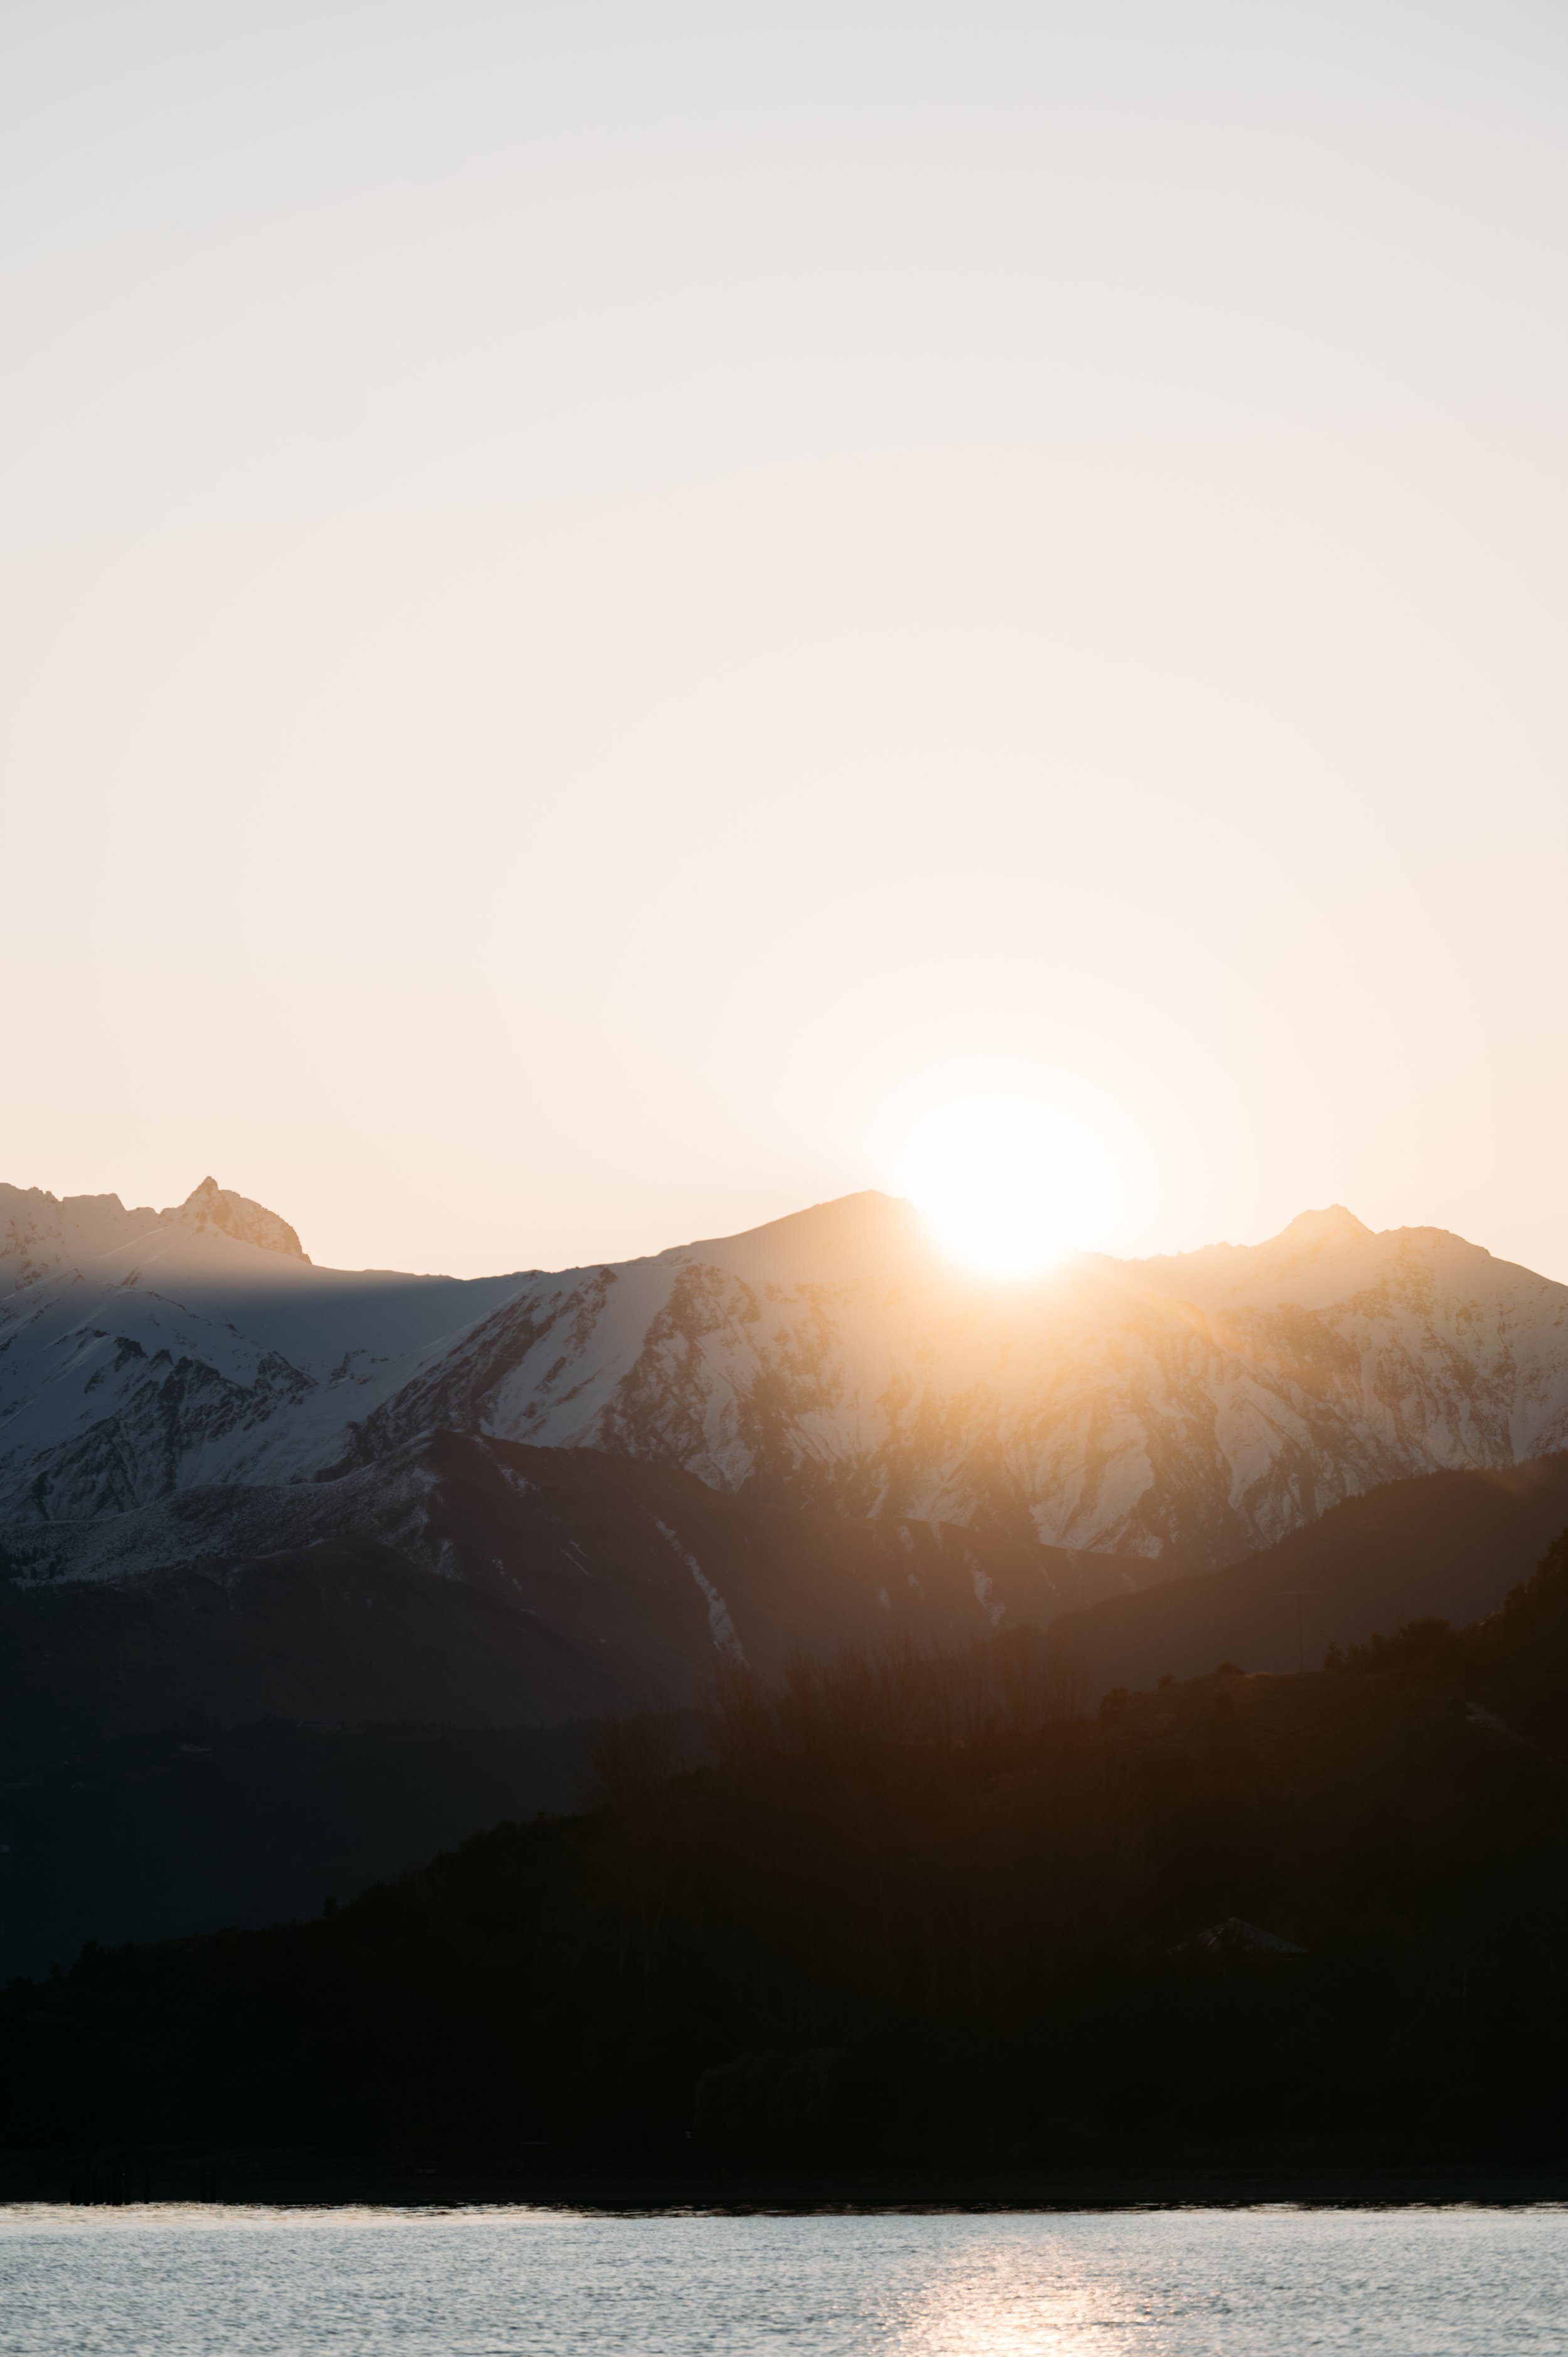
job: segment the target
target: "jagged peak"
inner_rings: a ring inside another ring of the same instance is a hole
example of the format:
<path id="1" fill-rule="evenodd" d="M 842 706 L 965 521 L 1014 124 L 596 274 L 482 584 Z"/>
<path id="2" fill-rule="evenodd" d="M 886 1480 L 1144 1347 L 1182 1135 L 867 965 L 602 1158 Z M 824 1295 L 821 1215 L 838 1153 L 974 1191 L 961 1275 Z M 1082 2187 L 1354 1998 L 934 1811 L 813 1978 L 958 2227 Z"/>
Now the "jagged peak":
<path id="1" fill-rule="evenodd" d="M 220 1188 L 210 1174 L 198 1185 L 181 1205 L 166 1210 L 164 1217 L 177 1219 L 199 1230 L 213 1229 L 245 1243 L 309 1263 L 295 1229 L 276 1213 L 233 1190 Z"/>

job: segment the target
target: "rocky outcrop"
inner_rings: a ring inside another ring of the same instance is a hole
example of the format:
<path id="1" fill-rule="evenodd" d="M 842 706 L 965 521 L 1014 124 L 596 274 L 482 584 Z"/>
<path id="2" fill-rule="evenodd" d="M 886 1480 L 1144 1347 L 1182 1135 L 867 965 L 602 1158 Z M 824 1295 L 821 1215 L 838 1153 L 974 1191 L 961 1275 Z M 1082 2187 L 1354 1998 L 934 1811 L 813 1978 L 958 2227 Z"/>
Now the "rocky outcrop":
<path id="1" fill-rule="evenodd" d="M 198 1230 L 210 1228 L 263 1250 L 285 1254 L 307 1262 L 295 1230 L 277 1214 L 231 1189 L 222 1189 L 209 1175 L 190 1193 L 182 1205 L 164 1211 L 164 1219 L 177 1220 Z"/>

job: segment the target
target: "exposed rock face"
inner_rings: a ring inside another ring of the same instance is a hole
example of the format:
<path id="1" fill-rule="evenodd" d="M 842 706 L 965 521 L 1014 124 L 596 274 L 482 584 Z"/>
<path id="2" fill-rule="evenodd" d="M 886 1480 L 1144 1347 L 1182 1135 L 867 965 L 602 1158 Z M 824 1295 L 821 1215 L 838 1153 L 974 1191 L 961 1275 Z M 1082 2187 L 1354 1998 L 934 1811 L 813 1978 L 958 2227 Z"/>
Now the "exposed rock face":
<path id="1" fill-rule="evenodd" d="M 147 1206 L 127 1211 L 116 1194 L 57 1198 L 47 1190 L 0 1184 L 0 1284 L 6 1293 L 57 1267 L 84 1268 L 109 1253 L 134 1245 L 168 1218 Z"/>
<path id="2" fill-rule="evenodd" d="M 326 1271 L 214 1218 L 213 1197 L 242 1227 L 255 1208 L 204 1187 L 177 1213 L 125 1212 L 113 1197 L 66 1201 L 1 1189 L 0 1514 L 53 1520 L 121 1512 L 197 1482 L 271 1482 L 373 1464 L 437 1427 L 542 1446 L 591 1448 L 683 1468 L 717 1490 L 842 1513 L 962 1524 L 1058 1546 L 1202 1566 L 1231 1561 L 1382 1481 L 1436 1469 L 1509 1465 L 1568 1447 L 1568 1290 L 1436 1229 L 1371 1232 L 1342 1207 L 1304 1215 L 1271 1242 L 1130 1264 L 1084 1257 L 1026 1286 L 975 1285 L 936 1258 L 910 1207 L 875 1194 L 849 1198 L 751 1232 L 617 1265 L 473 1282 Z"/>
<path id="3" fill-rule="evenodd" d="M 429 1352 L 517 1291 L 519 1278 L 472 1281 L 315 1269 L 284 1221 L 207 1182 L 174 1211 L 126 1210 L 116 1196 L 65 1199 L 0 1185 L 0 1518 L 25 1512 L 50 1521 L 116 1514 L 200 1482 L 294 1477 L 340 1447 L 345 1422 L 385 1398 Z"/>
<path id="4" fill-rule="evenodd" d="M 295 1229 L 273 1211 L 234 1191 L 220 1188 L 209 1175 L 194 1189 L 182 1205 L 164 1212 L 165 1219 L 178 1219 L 196 1228 L 212 1228 L 247 1243 L 308 1262 Z"/>
<path id="5" fill-rule="evenodd" d="M 277 1214 L 233 1190 L 222 1189 L 209 1175 L 181 1204 L 157 1211 L 146 1206 L 127 1211 L 116 1194 L 59 1199 L 45 1190 L 0 1184 L 0 1286 L 8 1287 L 52 1267 L 68 1265 L 84 1271 L 93 1263 L 138 1244 L 145 1251 L 166 1245 L 179 1231 L 218 1232 L 259 1249 L 309 1263 L 295 1230 Z"/>

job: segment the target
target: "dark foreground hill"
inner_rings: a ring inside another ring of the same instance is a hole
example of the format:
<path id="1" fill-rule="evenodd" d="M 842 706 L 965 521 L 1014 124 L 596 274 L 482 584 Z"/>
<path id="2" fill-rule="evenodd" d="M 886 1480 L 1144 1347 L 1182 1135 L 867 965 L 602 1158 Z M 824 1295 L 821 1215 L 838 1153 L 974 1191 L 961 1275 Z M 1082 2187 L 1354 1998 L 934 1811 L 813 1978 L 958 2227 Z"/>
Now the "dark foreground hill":
<path id="1" fill-rule="evenodd" d="M 631 1724 L 597 1753 L 602 1804 L 579 1818 L 506 1825 L 310 1924 L 83 1956 L 67 1975 L 0 1998 L 0 2114 L 11 2146 L 139 2152 L 266 2146 L 559 2177 L 585 2166 L 793 2171 L 802 2184 L 847 2163 L 983 2171 L 1000 2161 L 1069 2169 L 1118 2156 L 1328 2151 L 1347 2157 L 1568 2158 L 1568 1539 L 1502 1613 L 1458 1635 L 1430 1622 L 1307 1675 L 1211 1674 L 1075 1715 L 1071 1681 L 1045 1641 L 1023 1633 L 937 1661 L 907 1651 L 798 1669 L 774 1691 L 731 1670 L 711 1708 L 712 1765 L 667 1774 L 658 1724 Z"/>
<path id="2" fill-rule="evenodd" d="M 735 1651 L 772 1681 L 796 1649 L 821 1658 L 894 1635 L 960 1648 L 992 1631 L 1057 1621 L 1079 1658 L 1087 1696 L 1232 1659 L 1249 1668 L 1294 1668 L 1299 1611 L 1306 1657 L 1434 1611 L 1459 1622 L 1495 1607 L 1568 1519 L 1568 1460 L 1394 1483 L 1336 1510 L 1282 1546 L 1217 1576 L 1155 1586 L 1166 1566 L 1047 1549 L 1008 1534 L 897 1521 L 872 1523 L 729 1497 L 675 1469 L 582 1450 L 553 1452 L 437 1432 L 335 1482 L 194 1490 L 124 1517 L 13 1534 L 14 1579 L 0 1582 L 0 1978 L 74 1955 L 87 1938 L 111 1943 L 312 1915 L 328 1892 L 345 1899 L 501 1819 L 575 1808 L 594 1721 L 654 1704 L 690 1708 Z"/>
<path id="3" fill-rule="evenodd" d="M 1166 1672 L 1184 1679 L 1228 1660 L 1246 1669 L 1283 1673 L 1317 1662 L 1330 1645 L 1354 1646 L 1412 1620 L 1437 1616 L 1461 1625 L 1496 1611 L 1568 1522 L 1568 1455 L 1560 1454 L 1514 1467 L 1442 1473 L 1389 1482 L 1333 1508 L 1307 1527 L 1221 1571 L 1179 1577 L 1143 1592 L 1105 1597 L 1061 1618 L 1058 1631 L 1071 1643 L 1090 1692 L 1149 1685 Z"/>
<path id="4" fill-rule="evenodd" d="M 318 1914 L 328 1896 L 349 1898 L 501 1820 L 579 1808 L 594 1728 L 579 1721 L 545 1728 L 399 1725 L 331 1729 L 277 1720 L 229 1728 L 194 1717 L 154 1734 L 128 1737 L 68 1754 L 0 1787 L 0 1983 L 76 1955 L 88 1940 L 116 1945 L 233 1926 L 252 1928 Z"/>
<path id="5" fill-rule="evenodd" d="M 797 1648 L 820 1654 L 901 1633 L 961 1645 L 1005 1623 L 1043 1621 L 1098 1596 L 1168 1577 L 1170 1565 L 1047 1547 L 1017 1534 L 891 1519 L 869 1521 L 735 1498 L 679 1469 L 587 1449 L 545 1449 L 436 1430 L 402 1445 L 371 1466 L 332 1481 L 192 1489 L 126 1514 L 0 1531 L 0 1775 L 27 1772 L 78 1748 L 167 1729 L 192 1711 L 229 1727 L 283 1718 L 321 1727 L 415 1721 L 461 1726 L 541 1726 L 696 1701 L 717 1662 L 740 1659 L 772 1676 Z"/>
<path id="6" fill-rule="evenodd" d="M 437 1431 L 341 1480 L 193 1490 L 125 1515 L 11 1532 L 8 1579 L 0 1579 L 0 1978 L 75 1954 L 87 1938 L 115 1943 L 312 1915 L 328 1892 L 346 1898 L 499 1819 L 576 1805 L 588 1722 L 610 1714 L 695 1704 L 718 1663 L 741 1658 L 775 1677 L 796 1649 L 822 1656 L 895 1633 L 954 1645 L 1164 1573 L 1156 1562 L 1082 1555 L 1011 1535 L 892 1521 L 871 1523 L 731 1497 L 677 1469 L 585 1450 L 546 1450 Z"/>

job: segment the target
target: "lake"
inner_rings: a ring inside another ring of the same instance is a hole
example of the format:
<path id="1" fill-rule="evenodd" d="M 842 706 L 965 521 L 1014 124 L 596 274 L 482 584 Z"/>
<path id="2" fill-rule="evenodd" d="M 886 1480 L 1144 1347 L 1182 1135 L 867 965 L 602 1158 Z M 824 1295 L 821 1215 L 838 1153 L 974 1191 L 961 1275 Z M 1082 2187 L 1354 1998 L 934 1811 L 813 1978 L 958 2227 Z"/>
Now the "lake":
<path id="1" fill-rule="evenodd" d="M 165 2207 L 96 2209 L 19 2205 L 0 2209 L 0 2351 L 44 2357 L 773 2357 L 908 2352 L 909 2357 L 1299 2357 L 1299 2352 L 1353 2351 L 1359 2357 L 1510 2357 L 1512 2352 L 1568 2352 L 1568 2209 L 1207 2210 L 988 2215 L 618 2216 L 513 2208 L 427 2211 Z"/>

